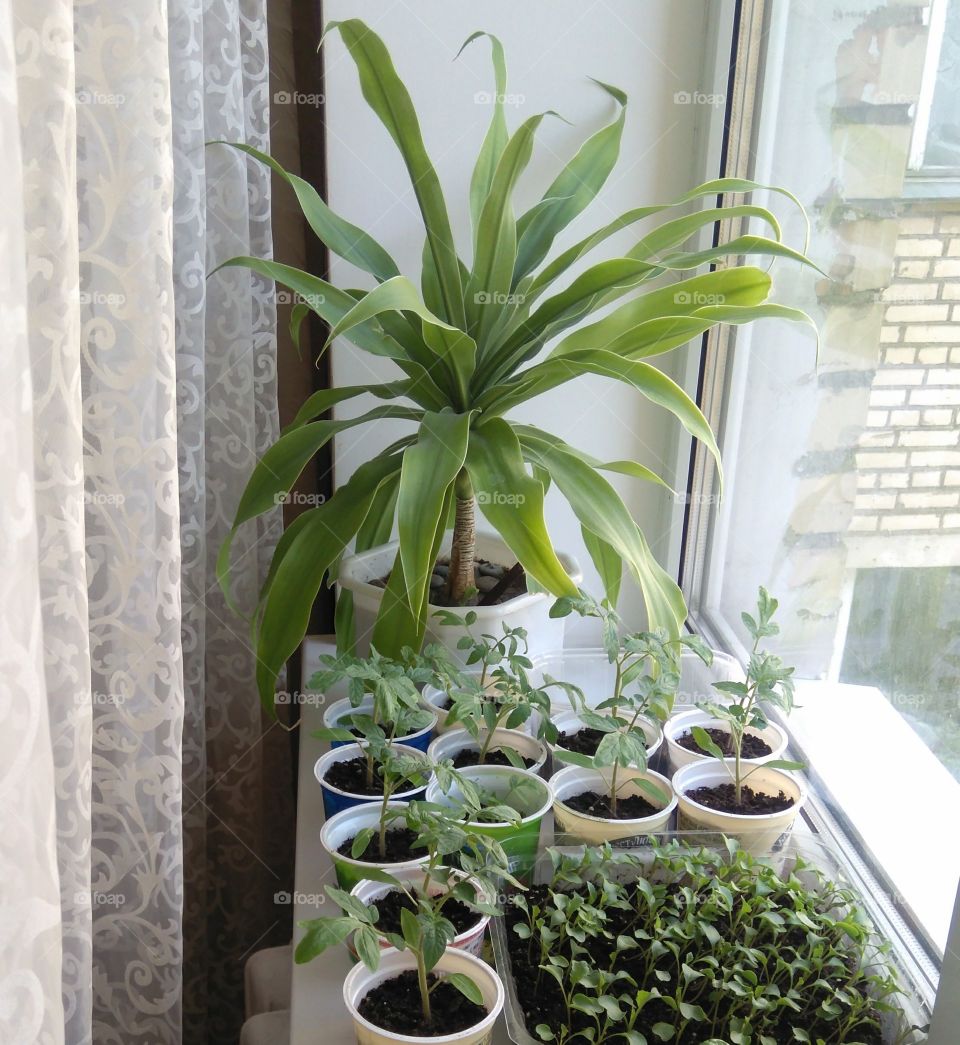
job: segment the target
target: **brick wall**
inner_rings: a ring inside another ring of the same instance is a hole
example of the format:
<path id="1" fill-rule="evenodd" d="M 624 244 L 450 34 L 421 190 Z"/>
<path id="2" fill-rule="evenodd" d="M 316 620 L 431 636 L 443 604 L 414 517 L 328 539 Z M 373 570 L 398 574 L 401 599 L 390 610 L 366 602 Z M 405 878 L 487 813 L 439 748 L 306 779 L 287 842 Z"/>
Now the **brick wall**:
<path id="1" fill-rule="evenodd" d="M 945 531 L 960 531 L 960 217 L 953 202 L 953 212 L 931 203 L 909 205 L 900 221 L 892 281 L 882 296 L 883 305 L 879 361 L 870 392 L 866 425 L 857 447 L 858 486 L 849 530 L 861 534 L 928 534 Z"/>

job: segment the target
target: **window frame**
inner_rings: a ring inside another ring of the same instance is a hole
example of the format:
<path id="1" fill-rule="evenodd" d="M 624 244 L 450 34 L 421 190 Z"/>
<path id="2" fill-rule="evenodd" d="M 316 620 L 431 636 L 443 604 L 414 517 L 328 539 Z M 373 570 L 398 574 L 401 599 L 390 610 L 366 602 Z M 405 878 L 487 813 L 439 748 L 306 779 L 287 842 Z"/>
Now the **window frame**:
<path id="1" fill-rule="evenodd" d="M 912 915 L 889 898 L 897 894 L 880 866 L 875 865 L 852 823 L 831 799 L 828 785 L 813 768 L 806 773 L 810 794 L 802 816 L 808 827 L 841 854 L 846 871 L 863 896 L 875 924 L 894 945 L 922 992 L 934 1016 L 928 1045 L 953 1045 L 956 1025 L 960 1024 L 960 890 L 942 965 L 938 949 Z M 786 44 L 786 17 L 782 6 L 778 12 L 769 0 L 733 0 L 732 35 L 716 34 L 717 53 L 726 56 L 731 72 L 724 115 L 722 150 L 706 155 L 705 176 L 752 178 L 764 165 L 763 150 L 758 148 L 762 106 L 777 107 L 779 83 L 764 84 L 764 69 L 774 67 Z M 674 503 L 672 532 L 680 534 L 670 549 L 689 612 L 688 626 L 714 647 L 746 661 L 746 650 L 725 623 L 709 613 L 703 597 L 710 570 L 717 496 L 717 473 L 710 456 L 701 443 L 677 445 L 675 467 L 686 496 Z M 684 376 L 687 388 L 696 391 L 695 398 L 717 436 L 722 451 L 734 441 L 745 382 L 737 376 L 747 363 L 742 352 L 739 369 L 732 349 L 738 334 L 746 340 L 750 334 L 732 327 L 712 330 L 688 350 Z M 719 224 L 714 242 L 723 242 L 739 234 L 742 221 L 730 220 Z M 735 463 L 725 459 L 727 496 L 735 478 Z"/>

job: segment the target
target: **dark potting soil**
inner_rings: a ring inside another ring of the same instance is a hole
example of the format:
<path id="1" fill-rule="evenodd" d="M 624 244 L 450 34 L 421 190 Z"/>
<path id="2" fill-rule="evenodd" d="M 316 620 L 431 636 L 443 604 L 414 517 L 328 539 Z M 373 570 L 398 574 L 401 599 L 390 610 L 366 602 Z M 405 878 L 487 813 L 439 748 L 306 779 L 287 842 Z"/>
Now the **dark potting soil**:
<path id="1" fill-rule="evenodd" d="M 482 1021 L 487 1015 L 486 1009 L 470 1001 L 456 988 L 442 981 L 430 991 L 431 1021 L 423 1020 L 420 994 L 416 971 L 409 970 L 381 983 L 366 994 L 357 1007 L 360 1014 L 371 1023 L 394 1033 L 411 1036 L 434 1037 L 466 1030 Z M 435 983 L 437 978 L 433 973 L 428 978 L 430 984 Z"/>
<path id="2" fill-rule="evenodd" d="M 381 861 L 385 863 L 399 863 L 424 856 L 426 851 L 422 845 L 414 847 L 418 834 L 407 828 L 394 828 L 387 831 L 385 837 L 385 855 Z M 375 834 L 359 859 L 365 862 L 381 862 L 378 838 Z M 355 839 L 351 838 L 338 847 L 338 853 L 343 856 L 352 858 L 351 848 Z"/>
<path id="3" fill-rule="evenodd" d="M 458 752 L 453 759 L 453 766 L 458 769 L 479 765 L 479 750 L 466 748 Z M 484 764 L 498 766 L 512 766 L 513 764 L 502 750 L 498 749 L 489 751 L 485 757 Z M 524 768 L 529 769 L 534 765 L 535 760 L 527 758 L 516 753 L 523 762 Z"/>
<path id="4" fill-rule="evenodd" d="M 590 727 L 582 727 L 571 733 L 560 732 L 558 736 L 557 745 L 569 751 L 575 752 L 590 756 L 595 755 L 599 745 L 606 733 Z"/>
<path id="5" fill-rule="evenodd" d="M 394 889 L 372 901 L 378 912 L 377 927 L 385 932 L 401 934 L 401 910 L 405 908 L 416 914 L 417 907 L 413 899 L 398 889 Z M 453 925 L 458 935 L 476 926 L 483 917 L 458 900 L 451 898 L 444 903 L 442 913 Z"/>
<path id="6" fill-rule="evenodd" d="M 383 779 L 374 771 L 373 783 L 368 785 L 367 774 L 367 761 L 362 755 L 352 759 L 332 763 L 328 768 L 324 776 L 325 782 L 334 787 L 353 795 L 383 795 Z"/>
<path id="7" fill-rule="evenodd" d="M 748 759 L 766 757 L 772 754 L 772 748 L 760 737 L 749 733 L 745 733 L 742 741 L 741 756 Z M 726 753 L 732 755 L 727 746 L 731 737 L 728 731 L 721 728 L 705 728 L 706 732 L 714 742 Z M 700 754 L 704 754 L 691 731 L 687 731 L 676 738 L 676 743 L 686 750 Z"/>
<path id="8" fill-rule="evenodd" d="M 474 577 L 477 594 L 463 604 L 467 606 L 488 605 L 500 605 L 527 593 L 526 576 L 522 568 L 508 567 L 485 560 L 476 560 Z M 440 559 L 431 578 L 429 601 L 430 605 L 441 607 L 455 607 L 457 603 L 445 596 L 445 587 L 450 561 Z M 379 587 L 386 588 L 389 578 L 389 574 L 370 582 Z M 506 583 L 501 589 L 500 582 L 504 577 L 508 578 Z"/>
<path id="9" fill-rule="evenodd" d="M 591 791 L 562 799 L 563 804 L 576 812 L 605 819 L 620 820 L 638 819 L 655 815 L 660 810 L 640 795 L 618 797 L 616 813 L 611 810 L 610 796 Z"/>
<path id="10" fill-rule="evenodd" d="M 761 815 L 782 812 L 794 806 L 794 799 L 779 791 L 776 796 L 753 791 L 749 786 L 742 786 L 740 803 L 736 803 L 736 791 L 734 783 L 725 783 L 714 786 L 696 788 L 686 792 L 686 797 L 706 807 L 717 811 L 742 815 Z"/>
<path id="11" fill-rule="evenodd" d="M 540 945 L 537 935 L 526 941 L 513 932 L 513 926 L 526 918 L 513 904 L 506 904 L 505 913 L 510 969 L 516 995 L 529 1032 L 535 1036 L 538 1024 L 545 1024 L 557 1032 L 564 1028 L 573 1033 L 595 1026 L 593 1017 L 575 1010 L 569 1023 L 559 984 L 540 970 Z M 630 936 L 636 925 L 636 912 L 648 911 L 646 898 L 635 892 L 626 910 L 607 907 L 603 934 L 585 939 L 583 959 L 602 969 L 613 967 L 632 976 L 640 989 L 656 988 L 672 995 L 671 980 L 676 977 L 676 959 L 669 949 L 649 968 L 647 949 L 617 950 L 614 960 L 611 942 L 621 933 Z M 653 1029 L 659 1022 L 671 1027 L 676 1025 L 678 1014 L 662 1000 L 654 997 L 645 1004 L 633 1028 L 651 1043 L 663 1040 Z M 848 1038 L 837 1038 L 837 1023 L 831 1018 L 822 1020 L 819 1026 L 805 1026 L 811 1041 L 854 1042 L 858 1045 L 883 1045 L 883 1036 L 871 1028 L 857 1027 Z M 703 1045 L 705 1030 L 692 1020 L 679 1035 L 670 1039 L 672 1045 Z M 544 886 L 533 886 L 523 894 L 528 906 L 544 908 L 549 904 L 549 892 Z M 789 1010 L 785 1010 L 783 1029 L 774 1039 L 778 1045 L 786 1045 L 795 1040 L 789 1022 Z M 781 940 L 781 947 L 801 947 L 804 941 L 803 930 L 798 929 Z M 824 987 L 825 999 L 834 1002 L 832 987 Z M 710 1029 L 715 1034 L 722 1034 L 725 1028 L 719 1023 Z M 665 974 L 665 981 L 656 976 L 658 970 Z"/>

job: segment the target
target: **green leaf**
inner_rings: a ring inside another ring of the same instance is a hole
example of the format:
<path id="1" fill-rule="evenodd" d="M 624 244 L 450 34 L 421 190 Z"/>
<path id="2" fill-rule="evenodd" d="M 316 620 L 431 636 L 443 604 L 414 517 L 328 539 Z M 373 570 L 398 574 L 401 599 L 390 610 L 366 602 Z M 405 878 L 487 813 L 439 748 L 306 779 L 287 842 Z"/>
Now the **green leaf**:
<path id="1" fill-rule="evenodd" d="M 696 742 L 701 749 L 715 758 L 722 760 L 726 757 L 724 753 L 702 726 L 693 726 L 691 730 L 693 736 Z"/>
<path id="2" fill-rule="evenodd" d="M 556 555 L 545 524 L 543 514 L 543 487 L 526 472 L 518 439 L 507 422 L 495 418 L 473 429 L 467 454 L 466 463 L 481 511 L 502 537 L 524 567 L 525 572 L 553 595 L 576 595 L 576 589 Z"/>
<path id="3" fill-rule="evenodd" d="M 465 292 L 465 306 L 469 329 L 474 330 L 479 344 L 484 345 L 495 321 L 509 304 L 514 264 L 516 260 L 517 228 L 511 200 L 516 183 L 529 161 L 532 152 L 534 135 L 545 114 L 539 114 L 527 119 L 510 139 L 499 161 L 482 210 L 477 235 L 473 270 Z"/>
<path id="4" fill-rule="evenodd" d="M 545 192 L 540 204 L 525 213 L 517 223 L 518 249 L 513 281 L 514 286 L 545 259 L 557 235 L 592 202 L 606 181 L 618 160 L 625 119 L 626 95 L 621 91 L 599 81 L 593 81 L 618 102 L 620 109 L 617 119 L 590 137 Z"/>
<path id="5" fill-rule="evenodd" d="M 368 969 L 374 970 L 378 968 L 381 955 L 380 941 L 376 931 L 369 927 L 360 927 L 354 934 L 353 943 L 359 958 Z"/>
<path id="6" fill-rule="evenodd" d="M 446 311 L 445 320 L 462 327 L 464 323 L 463 292 L 454 241 L 439 179 L 426 151 L 415 108 L 406 87 L 397 74 L 390 55 L 381 38 L 359 19 L 328 23 L 326 31 L 338 30 L 356 65 L 364 98 L 381 121 L 396 144 L 406 165 L 423 218 Z"/>
<path id="7" fill-rule="evenodd" d="M 331 251 L 382 281 L 399 274 L 399 268 L 387 251 L 363 230 L 336 215 L 307 181 L 287 171 L 272 157 L 249 145 L 225 141 L 209 143 L 228 145 L 245 153 L 268 166 L 293 188 L 305 218 L 315 234 Z"/>
<path id="8" fill-rule="evenodd" d="M 456 989 L 470 1001 L 477 1005 L 483 1005 L 484 1002 L 483 995 L 480 989 L 470 977 L 462 973 L 449 973 L 444 976 L 444 980 Z"/>
<path id="9" fill-rule="evenodd" d="M 462 46 L 457 57 L 473 42 L 482 37 L 490 39 L 495 81 L 491 122 L 485 136 L 471 177 L 470 188 L 470 207 L 475 245 L 479 233 L 480 219 L 484 204 L 489 194 L 500 159 L 509 139 L 509 134 L 505 114 L 505 99 L 507 88 L 507 69 L 502 43 L 496 36 L 477 30 L 469 36 Z"/>
<path id="10" fill-rule="evenodd" d="M 426 413 L 420 425 L 417 443 L 405 452 L 401 471 L 397 511 L 401 561 L 407 584 L 407 595 L 412 611 L 418 612 L 428 590 L 428 584 L 435 560 L 430 559 L 433 550 L 436 523 L 444 506 L 448 491 L 462 467 L 466 456 L 472 414 Z"/>
<path id="11" fill-rule="evenodd" d="M 327 412 L 333 406 L 368 393 L 382 399 L 393 399 L 409 395 L 410 382 L 399 381 L 375 385 L 345 386 L 322 389 L 310 395 L 300 408 L 292 421 L 282 434 L 286 434 Z"/>
<path id="12" fill-rule="evenodd" d="M 605 597 L 615 607 L 618 601 L 622 582 L 623 562 L 621 557 L 612 546 L 585 527 L 581 527 L 581 534 L 586 548 L 603 584 Z"/>
<path id="13" fill-rule="evenodd" d="M 354 929 L 356 924 L 353 919 L 346 917 L 335 917 L 308 920 L 300 924 L 307 930 L 297 945 L 295 952 L 295 960 L 297 964 L 307 963 L 331 947 L 344 942 Z"/>
<path id="14" fill-rule="evenodd" d="M 300 529 L 279 566 L 264 605 L 258 638 L 256 676 L 261 700 L 266 710 L 275 715 L 273 688 L 277 677 L 287 658 L 296 650 L 307 631 L 312 606 L 327 570 L 339 557 L 366 517 L 378 488 L 399 466 L 395 457 L 375 459 L 360 466 L 348 482 L 338 489 L 330 500 L 310 513 L 308 522 Z"/>

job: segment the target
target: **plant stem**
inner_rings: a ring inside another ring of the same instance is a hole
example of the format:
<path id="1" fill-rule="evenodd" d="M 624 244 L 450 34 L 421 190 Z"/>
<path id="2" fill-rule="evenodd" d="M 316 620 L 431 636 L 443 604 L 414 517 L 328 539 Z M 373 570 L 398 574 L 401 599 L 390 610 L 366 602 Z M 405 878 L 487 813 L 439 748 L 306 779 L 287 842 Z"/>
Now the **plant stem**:
<path id="1" fill-rule="evenodd" d="M 474 587 L 475 581 L 474 571 L 476 542 L 475 502 L 473 488 L 466 470 L 462 468 L 455 481 L 456 509 L 446 593 L 450 601 L 455 605 L 462 605 L 468 589 Z"/>
<path id="2" fill-rule="evenodd" d="M 429 988 L 427 980 L 427 972 L 422 950 L 416 952 L 418 980 L 421 996 L 422 1014 L 425 1022 L 428 1023 L 431 1019 L 431 1010 L 429 994 Z"/>

